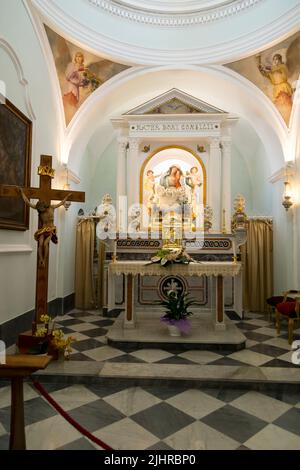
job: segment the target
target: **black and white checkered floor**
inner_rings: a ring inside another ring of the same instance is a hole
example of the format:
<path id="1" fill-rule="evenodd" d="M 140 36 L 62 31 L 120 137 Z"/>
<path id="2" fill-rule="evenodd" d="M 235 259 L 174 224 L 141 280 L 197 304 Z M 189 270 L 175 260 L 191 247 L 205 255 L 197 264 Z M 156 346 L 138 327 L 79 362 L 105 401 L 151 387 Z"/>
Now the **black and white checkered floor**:
<path id="1" fill-rule="evenodd" d="M 190 389 L 179 384 L 175 387 L 152 386 L 127 388 L 117 383 L 109 387 L 102 384 L 88 385 L 79 385 L 45 384 L 46 388 L 53 398 L 79 423 L 85 427 L 94 435 L 111 446 L 114 450 L 142 450 L 149 449 L 166 450 L 170 449 L 181 450 L 285 449 L 300 450 L 300 391 L 291 393 L 277 392 L 266 392 L 262 393 L 237 389 L 208 388 Z M 25 413 L 27 448 L 40 450 L 63 449 L 75 450 L 98 449 L 100 448 L 84 437 L 58 414 L 29 384 L 25 384 Z M 10 389 L 8 385 L 0 387 L 0 449 L 7 449 L 9 441 Z"/>
<path id="2" fill-rule="evenodd" d="M 132 385 L 118 380 L 106 382 L 102 381 L 92 384 L 58 383 L 54 375 L 54 383 L 47 383 L 47 376 L 43 376 L 46 388 L 53 398 L 80 424 L 85 427 L 93 434 L 116 450 L 159 449 L 189 450 L 256 449 L 279 449 L 300 450 L 300 389 L 272 386 L 255 391 L 238 384 L 224 386 L 217 382 L 213 388 L 204 384 L 192 385 L 186 382 L 156 382 L 152 385 L 141 383 Z M 159 364 L 172 364 L 177 367 L 189 365 L 232 365 L 253 366 L 258 369 L 268 366 L 282 374 L 283 366 L 286 372 L 295 373 L 298 366 L 291 362 L 292 354 L 287 339 L 287 331 L 284 324 L 281 335 L 277 337 L 273 322 L 263 315 L 251 313 L 242 321 L 233 314 L 229 315 L 247 338 L 246 349 L 237 352 L 193 350 L 182 352 L 172 350 L 148 349 L 135 350 L 129 353 L 107 345 L 105 335 L 114 321 L 100 316 L 98 312 L 74 311 L 57 320 L 65 333 L 77 337 L 70 362 L 65 364 L 65 368 L 74 361 L 83 365 L 99 362 L 130 363 Z M 25 414 L 27 449 L 98 449 L 99 447 L 84 437 L 66 421 L 27 383 L 25 387 Z M 0 387 L 0 449 L 7 449 L 9 441 L 10 401 L 10 388 L 5 382 Z M 295 331 L 295 339 L 300 339 L 300 329 Z"/>
<path id="3" fill-rule="evenodd" d="M 176 364 L 242 365 L 276 367 L 299 367 L 291 362 L 291 348 L 287 340 L 287 327 L 283 321 L 281 335 L 277 336 L 273 321 L 261 314 L 250 313 L 241 321 L 235 313 L 228 314 L 231 319 L 247 338 L 246 349 L 234 353 L 224 350 L 210 351 L 192 350 L 183 352 L 177 351 L 171 348 L 166 350 L 156 349 L 140 349 L 128 353 L 120 349 L 108 346 L 105 336 L 114 319 L 109 319 L 99 316 L 99 312 L 84 312 L 75 310 L 62 318 L 58 318 L 59 325 L 63 328 L 65 334 L 74 336 L 76 340 L 70 360 L 79 361 L 104 361 L 122 363 L 153 363 Z M 300 328 L 294 331 L 294 339 L 300 339 Z"/>

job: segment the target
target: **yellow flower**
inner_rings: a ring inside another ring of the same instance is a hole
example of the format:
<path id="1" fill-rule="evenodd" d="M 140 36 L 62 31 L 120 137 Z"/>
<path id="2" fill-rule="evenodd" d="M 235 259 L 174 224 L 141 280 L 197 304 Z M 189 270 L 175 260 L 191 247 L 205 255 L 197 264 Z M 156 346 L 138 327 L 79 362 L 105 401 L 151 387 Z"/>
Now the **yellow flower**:
<path id="1" fill-rule="evenodd" d="M 37 337 L 42 337 L 46 335 L 47 333 L 47 329 L 45 327 L 41 327 L 37 329 L 34 335 Z"/>
<path id="2" fill-rule="evenodd" d="M 40 321 L 43 323 L 49 323 L 50 319 L 50 316 L 47 314 L 43 314 L 42 316 L 41 314 Z"/>

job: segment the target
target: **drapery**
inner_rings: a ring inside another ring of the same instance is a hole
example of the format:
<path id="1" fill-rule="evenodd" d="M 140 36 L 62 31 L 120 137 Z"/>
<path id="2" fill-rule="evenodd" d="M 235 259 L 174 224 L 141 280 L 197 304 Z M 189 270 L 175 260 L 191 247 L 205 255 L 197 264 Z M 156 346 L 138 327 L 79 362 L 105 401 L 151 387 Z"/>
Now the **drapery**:
<path id="1" fill-rule="evenodd" d="M 75 275 L 75 307 L 79 309 L 94 309 L 96 306 L 93 269 L 94 257 L 94 244 L 95 238 L 94 221 L 89 219 L 84 220 L 80 220 L 77 225 L 76 230 L 76 252 Z"/>
<path id="2" fill-rule="evenodd" d="M 241 248 L 243 266 L 243 286 L 244 308 L 251 311 L 266 312 L 266 299 L 273 294 L 273 230 L 272 219 L 249 219 L 247 240 L 246 244 Z"/>

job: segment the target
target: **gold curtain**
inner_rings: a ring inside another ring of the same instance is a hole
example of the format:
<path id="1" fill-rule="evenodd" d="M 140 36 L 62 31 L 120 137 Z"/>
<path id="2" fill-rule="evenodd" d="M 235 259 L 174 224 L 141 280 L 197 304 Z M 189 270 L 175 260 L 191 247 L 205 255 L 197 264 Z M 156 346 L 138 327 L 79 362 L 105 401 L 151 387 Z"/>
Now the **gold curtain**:
<path id="1" fill-rule="evenodd" d="M 94 250 L 94 242 L 95 238 L 94 223 L 93 219 L 87 219 L 85 220 L 80 220 L 77 225 L 76 238 L 76 252 L 75 275 L 75 307 L 79 309 L 94 309 L 96 305 L 93 270 Z"/>
<path id="2" fill-rule="evenodd" d="M 244 309 L 251 311 L 266 312 L 266 299 L 272 295 L 273 291 L 273 228 L 271 219 L 250 219 L 249 222 L 247 240 L 241 251 L 242 255 L 243 269 Z"/>
<path id="3" fill-rule="evenodd" d="M 97 302 L 98 308 L 102 308 L 103 306 L 104 292 L 104 268 L 105 254 L 105 250 L 106 246 L 104 241 L 99 241 L 98 250 L 98 270 L 97 291 Z"/>

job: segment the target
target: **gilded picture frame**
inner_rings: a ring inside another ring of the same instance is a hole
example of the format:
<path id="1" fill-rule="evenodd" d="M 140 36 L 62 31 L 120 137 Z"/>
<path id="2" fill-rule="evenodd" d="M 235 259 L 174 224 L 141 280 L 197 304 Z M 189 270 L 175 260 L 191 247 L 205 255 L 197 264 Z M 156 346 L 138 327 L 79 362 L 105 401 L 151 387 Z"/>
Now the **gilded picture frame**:
<path id="1" fill-rule="evenodd" d="M 0 106 L 0 185 L 30 186 L 31 162 L 32 140 L 32 122 L 15 106 L 7 99 Z M 26 231 L 29 227 L 29 209 L 24 203 L 21 197 L 0 197 L 0 229 L 15 230 Z"/>

